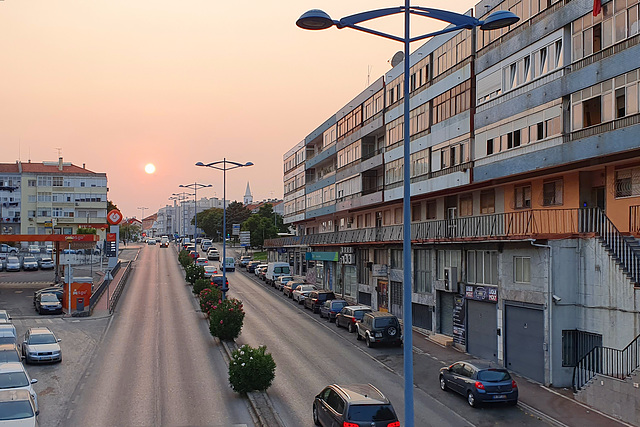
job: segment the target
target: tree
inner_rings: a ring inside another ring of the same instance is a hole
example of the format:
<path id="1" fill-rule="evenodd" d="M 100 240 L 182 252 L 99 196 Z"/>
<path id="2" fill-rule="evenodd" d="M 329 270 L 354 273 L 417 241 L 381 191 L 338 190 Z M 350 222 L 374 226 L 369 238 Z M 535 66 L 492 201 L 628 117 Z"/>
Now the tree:
<path id="1" fill-rule="evenodd" d="M 251 211 L 245 207 L 242 203 L 236 202 L 235 201 L 230 203 L 227 207 L 226 214 L 226 223 L 227 227 L 226 234 L 231 235 L 232 231 L 233 224 L 238 224 L 242 225 L 251 215 Z"/>
<path id="2" fill-rule="evenodd" d="M 120 223 L 119 231 L 120 237 L 123 241 L 136 241 L 139 236 L 141 231 L 141 227 L 136 224 L 131 224 L 127 222 Z"/>
<path id="3" fill-rule="evenodd" d="M 252 215 L 243 223 L 242 228 L 245 231 L 251 231 L 251 247 L 262 247 L 265 239 L 269 239 L 277 237 L 277 228 L 274 226 L 272 218 L 265 218 L 258 213 Z"/>
<path id="4" fill-rule="evenodd" d="M 107 212 L 109 212 L 114 209 L 119 210 L 117 206 L 112 201 L 108 200 L 107 203 Z"/>
<path id="5" fill-rule="evenodd" d="M 206 235 L 214 238 L 221 232 L 222 228 L 223 214 L 223 210 L 218 208 L 211 208 L 204 211 L 198 213 L 197 217 L 198 223 L 198 227 L 202 229 Z"/>

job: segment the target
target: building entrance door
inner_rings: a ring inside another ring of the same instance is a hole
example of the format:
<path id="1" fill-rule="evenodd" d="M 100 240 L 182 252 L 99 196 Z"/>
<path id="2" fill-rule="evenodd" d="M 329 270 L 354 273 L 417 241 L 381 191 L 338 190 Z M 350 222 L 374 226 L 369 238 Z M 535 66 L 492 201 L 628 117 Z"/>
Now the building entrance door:
<path id="1" fill-rule="evenodd" d="M 388 280 L 379 280 L 378 283 L 377 290 L 378 310 L 382 312 L 388 312 Z"/>

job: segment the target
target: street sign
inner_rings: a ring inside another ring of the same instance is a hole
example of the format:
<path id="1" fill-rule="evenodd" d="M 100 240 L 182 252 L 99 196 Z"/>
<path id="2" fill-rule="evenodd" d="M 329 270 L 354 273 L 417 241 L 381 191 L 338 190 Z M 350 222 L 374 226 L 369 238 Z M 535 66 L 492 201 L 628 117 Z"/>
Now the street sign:
<path id="1" fill-rule="evenodd" d="M 123 217 L 120 211 L 116 209 L 112 209 L 107 215 L 107 221 L 112 225 L 117 225 L 122 221 Z"/>
<path id="2" fill-rule="evenodd" d="M 243 247 L 250 247 L 250 231 L 241 231 L 239 232 L 240 240 L 240 246 Z"/>
<path id="3" fill-rule="evenodd" d="M 235 235 L 239 235 L 240 233 L 240 224 L 233 224 L 232 229 L 232 234 Z"/>

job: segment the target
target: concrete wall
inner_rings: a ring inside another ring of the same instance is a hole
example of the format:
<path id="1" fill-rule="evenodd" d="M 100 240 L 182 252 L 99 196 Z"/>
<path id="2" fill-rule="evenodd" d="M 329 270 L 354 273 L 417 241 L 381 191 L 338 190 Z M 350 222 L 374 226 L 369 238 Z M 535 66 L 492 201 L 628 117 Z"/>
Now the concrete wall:
<path id="1" fill-rule="evenodd" d="M 603 412 L 627 422 L 636 425 L 640 419 L 640 379 L 636 370 L 630 377 L 623 381 L 598 375 L 582 390 L 578 392 L 575 396 L 577 400 Z"/>

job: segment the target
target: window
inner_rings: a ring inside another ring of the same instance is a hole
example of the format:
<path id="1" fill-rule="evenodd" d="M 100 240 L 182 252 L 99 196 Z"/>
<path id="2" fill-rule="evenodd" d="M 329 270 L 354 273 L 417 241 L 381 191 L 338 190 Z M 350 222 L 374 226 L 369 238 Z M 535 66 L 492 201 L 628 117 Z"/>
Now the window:
<path id="1" fill-rule="evenodd" d="M 357 260 L 358 266 L 358 282 L 367 285 L 371 284 L 370 283 L 370 277 L 368 264 L 369 262 L 369 249 L 359 249 L 358 252 L 358 256 Z"/>
<path id="2" fill-rule="evenodd" d="M 585 127 L 596 125 L 601 123 L 602 118 L 601 109 L 601 96 L 596 97 L 582 102 L 583 114 L 583 123 Z"/>
<path id="3" fill-rule="evenodd" d="M 444 267 L 456 267 L 458 272 L 458 276 L 457 280 L 460 281 L 461 267 L 461 251 L 457 250 L 438 250 L 436 255 L 437 259 L 437 276 L 439 280 L 444 280 Z"/>
<path id="4" fill-rule="evenodd" d="M 531 188 L 530 184 L 525 186 L 521 186 L 515 187 L 514 202 L 514 209 L 526 209 L 531 207 Z"/>
<path id="5" fill-rule="evenodd" d="M 514 281 L 517 283 L 531 283 L 531 274 L 530 257 L 523 257 L 516 256 L 514 259 Z"/>
<path id="6" fill-rule="evenodd" d="M 480 195 L 480 214 L 490 214 L 495 212 L 495 194 L 494 190 L 489 190 L 487 191 L 482 191 Z"/>
<path id="7" fill-rule="evenodd" d="M 36 182 L 38 182 L 34 179 L 29 179 L 28 182 L 28 187 L 36 187 Z"/>
<path id="8" fill-rule="evenodd" d="M 563 180 L 557 180 L 555 181 L 547 182 L 543 184 L 543 206 L 563 205 Z"/>
<path id="9" fill-rule="evenodd" d="M 391 252 L 391 269 L 402 269 L 403 263 L 403 250 L 401 249 L 392 249 Z"/>
<path id="10" fill-rule="evenodd" d="M 63 185 L 63 177 L 53 177 L 52 181 L 52 185 L 56 187 L 62 187 Z"/>
<path id="11" fill-rule="evenodd" d="M 494 152 L 494 140 L 492 139 L 488 139 L 486 145 L 486 154 L 489 155 L 493 154 Z"/>
<path id="12" fill-rule="evenodd" d="M 471 194 L 466 194 L 461 196 L 460 197 L 459 201 L 460 205 L 460 216 L 472 216 L 473 214 L 473 199 Z"/>
<path id="13" fill-rule="evenodd" d="M 467 282 L 471 283 L 491 285 L 498 285 L 498 278 L 497 263 L 498 255 L 497 251 L 478 251 L 472 250 L 467 252 Z"/>
<path id="14" fill-rule="evenodd" d="M 427 207 L 426 214 L 426 219 L 429 220 L 437 219 L 437 205 L 436 201 L 428 201 L 426 207 Z"/>
<path id="15" fill-rule="evenodd" d="M 635 167 L 616 171 L 615 190 L 615 194 L 616 198 L 636 196 L 640 196 L 640 167 Z"/>
<path id="16" fill-rule="evenodd" d="M 595 348 L 602 346 L 602 335 L 578 330 L 562 330 L 562 367 L 575 367 L 578 362 L 588 353 Z"/>
<path id="17" fill-rule="evenodd" d="M 421 204 L 419 203 L 414 203 L 412 206 L 412 221 L 421 221 Z"/>
<path id="18" fill-rule="evenodd" d="M 431 261 L 430 250 L 414 250 L 414 291 L 417 293 L 428 293 L 432 292 L 431 277 Z"/>
<path id="19" fill-rule="evenodd" d="M 395 208 L 394 213 L 394 223 L 397 224 L 402 224 L 403 222 L 403 213 L 402 208 Z"/>
<path id="20" fill-rule="evenodd" d="M 617 88 L 615 94 L 615 106 L 616 118 L 621 118 L 625 116 L 625 88 Z"/>

